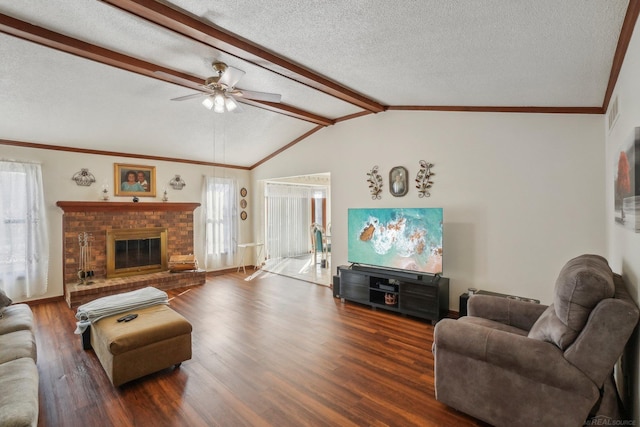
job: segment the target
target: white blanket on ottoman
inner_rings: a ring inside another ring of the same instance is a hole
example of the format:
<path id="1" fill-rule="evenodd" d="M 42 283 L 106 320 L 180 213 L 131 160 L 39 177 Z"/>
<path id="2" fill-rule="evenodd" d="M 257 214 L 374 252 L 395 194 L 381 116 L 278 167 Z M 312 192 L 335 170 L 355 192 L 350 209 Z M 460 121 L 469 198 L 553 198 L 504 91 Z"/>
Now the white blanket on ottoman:
<path id="1" fill-rule="evenodd" d="M 151 286 L 142 289 L 100 298 L 89 302 L 78 307 L 76 317 L 78 320 L 75 334 L 82 334 L 87 328 L 91 324 L 103 318 L 119 313 L 160 304 L 170 305 L 167 293 Z"/>

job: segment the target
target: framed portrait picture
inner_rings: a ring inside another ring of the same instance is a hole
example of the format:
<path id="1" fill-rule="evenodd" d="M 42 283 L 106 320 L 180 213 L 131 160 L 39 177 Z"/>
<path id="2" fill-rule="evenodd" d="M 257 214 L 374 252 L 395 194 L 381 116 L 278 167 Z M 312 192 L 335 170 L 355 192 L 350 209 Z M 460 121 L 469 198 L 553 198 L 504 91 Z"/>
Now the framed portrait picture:
<path id="1" fill-rule="evenodd" d="M 156 168 L 153 166 L 145 166 L 139 165 L 114 163 L 114 196 L 121 196 L 156 197 Z"/>
<path id="2" fill-rule="evenodd" d="M 406 195 L 408 191 L 408 173 L 407 169 L 401 166 L 398 166 L 391 169 L 389 176 L 389 188 L 392 195 L 396 197 L 400 197 Z"/>
<path id="3" fill-rule="evenodd" d="M 633 129 L 633 133 L 619 150 L 619 154 L 615 158 L 614 173 L 614 197 L 615 221 L 636 232 L 640 232 L 640 126 Z"/>

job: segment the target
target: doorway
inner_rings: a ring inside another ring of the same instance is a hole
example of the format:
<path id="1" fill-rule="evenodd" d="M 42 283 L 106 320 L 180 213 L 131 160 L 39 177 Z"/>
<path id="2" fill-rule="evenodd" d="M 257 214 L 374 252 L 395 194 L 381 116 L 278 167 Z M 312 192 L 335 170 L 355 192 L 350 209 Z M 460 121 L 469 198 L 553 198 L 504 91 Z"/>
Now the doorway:
<path id="1" fill-rule="evenodd" d="M 328 286 L 331 282 L 330 255 L 326 230 L 330 230 L 330 174 L 326 173 L 268 180 L 265 184 L 265 264 L 262 270 Z M 319 224 L 322 228 L 323 237 L 322 244 L 318 249 L 312 230 L 312 224 Z M 324 256 L 317 256 L 316 249 L 324 250 Z"/>

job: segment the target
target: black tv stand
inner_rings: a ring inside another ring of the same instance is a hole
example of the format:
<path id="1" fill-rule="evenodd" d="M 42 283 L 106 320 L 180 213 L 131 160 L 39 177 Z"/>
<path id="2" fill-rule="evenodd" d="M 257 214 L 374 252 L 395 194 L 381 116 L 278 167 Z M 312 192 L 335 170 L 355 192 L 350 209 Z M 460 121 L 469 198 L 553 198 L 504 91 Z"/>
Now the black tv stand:
<path id="1" fill-rule="evenodd" d="M 347 300 L 368 305 L 374 308 L 380 308 L 430 320 L 434 324 L 439 320 L 448 315 L 449 305 L 449 279 L 436 275 L 425 275 L 402 271 L 364 266 L 355 264 L 351 266 L 338 266 L 337 288 L 334 281 L 334 296 L 340 297 L 343 302 Z"/>

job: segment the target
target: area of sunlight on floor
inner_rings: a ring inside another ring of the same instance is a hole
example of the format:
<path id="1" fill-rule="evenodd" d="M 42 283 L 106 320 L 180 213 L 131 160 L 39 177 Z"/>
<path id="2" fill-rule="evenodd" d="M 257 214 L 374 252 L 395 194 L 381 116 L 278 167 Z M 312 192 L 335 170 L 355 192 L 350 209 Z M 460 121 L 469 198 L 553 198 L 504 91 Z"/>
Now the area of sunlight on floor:
<path id="1" fill-rule="evenodd" d="M 326 286 L 330 286 L 332 278 L 331 271 L 331 254 L 329 253 L 327 257 L 326 267 L 322 267 L 320 254 L 314 261 L 313 253 L 297 257 L 280 258 L 267 260 L 260 270 L 257 271 L 246 279 L 250 280 L 261 274 L 268 273 L 276 274 Z"/>

